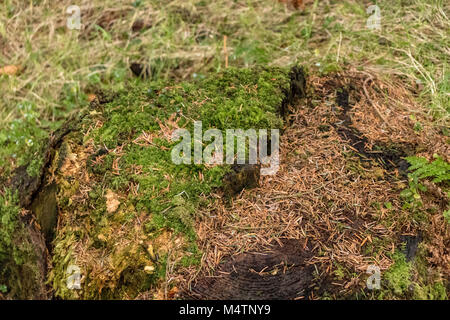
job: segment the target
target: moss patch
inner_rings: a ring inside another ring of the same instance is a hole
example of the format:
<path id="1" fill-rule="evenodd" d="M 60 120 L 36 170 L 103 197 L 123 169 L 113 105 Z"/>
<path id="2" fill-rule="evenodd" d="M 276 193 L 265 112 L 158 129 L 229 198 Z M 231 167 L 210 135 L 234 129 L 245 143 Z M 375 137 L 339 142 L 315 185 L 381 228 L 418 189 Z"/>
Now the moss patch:
<path id="1" fill-rule="evenodd" d="M 45 286 L 43 286 L 45 273 L 45 259 L 43 256 L 43 251 L 45 247 L 35 230 L 30 226 L 21 220 L 21 210 L 18 204 L 18 199 L 17 195 L 6 189 L 0 195 L 0 282 L 1 292 L 5 294 L 7 298 L 18 299 L 42 299 L 46 298 Z"/>

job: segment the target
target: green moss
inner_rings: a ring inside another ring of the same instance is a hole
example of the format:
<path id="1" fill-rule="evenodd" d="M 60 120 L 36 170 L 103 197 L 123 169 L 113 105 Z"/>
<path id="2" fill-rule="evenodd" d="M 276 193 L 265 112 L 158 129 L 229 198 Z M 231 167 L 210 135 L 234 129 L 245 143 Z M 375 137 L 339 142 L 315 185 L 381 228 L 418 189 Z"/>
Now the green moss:
<path id="1" fill-rule="evenodd" d="M 37 176 L 40 171 L 42 165 L 43 159 L 41 148 L 45 143 L 47 138 L 47 131 L 48 127 L 55 128 L 57 124 L 40 120 L 41 116 L 37 110 L 36 106 L 27 101 L 17 104 L 17 108 L 21 113 L 22 117 L 14 120 L 7 124 L 4 130 L 0 130 L 0 169 L 0 175 L 8 177 L 14 169 L 20 166 L 26 165 L 28 174 L 33 177 Z"/>
<path id="2" fill-rule="evenodd" d="M 405 295 L 411 283 L 411 272 L 412 268 L 411 263 L 407 262 L 405 255 L 399 252 L 395 252 L 393 256 L 394 263 L 383 275 L 384 279 L 386 279 L 389 290 L 391 290 L 394 295 L 401 296 Z"/>
<path id="3" fill-rule="evenodd" d="M 108 125 L 101 127 L 95 135 L 96 141 L 105 143 L 107 147 L 113 147 L 143 131 L 155 131 L 160 129 L 157 119 L 161 120 L 168 119 L 170 115 L 180 112 L 187 117 L 181 120 L 180 125 L 184 125 L 188 118 L 201 120 L 206 131 L 205 125 L 219 129 L 234 128 L 279 128 L 282 124 L 282 120 L 276 113 L 289 86 L 289 79 L 287 75 L 287 69 L 258 67 L 251 69 L 240 69 L 230 68 L 218 75 L 202 79 L 195 82 L 186 82 L 178 84 L 157 82 L 149 83 L 139 83 L 135 86 L 124 91 L 112 102 L 105 107 L 105 117 Z"/>
<path id="4" fill-rule="evenodd" d="M 418 284 L 415 284 L 414 289 L 414 297 L 412 297 L 416 300 L 447 300 L 448 298 L 446 289 L 445 285 L 441 282 L 435 282 L 437 283 L 429 284 L 422 286 Z"/>
<path id="5" fill-rule="evenodd" d="M 20 209 L 17 195 L 6 189 L 0 197 L 0 285 L 9 298 L 18 299 L 31 299 L 40 297 L 43 281 L 43 277 L 37 264 L 37 256 L 33 246 L 31 236 L 19 217 L 20 213 Z"/>
<path id="6" fill-rule="evenodd" d="M 429 269 L 429 265 L 425 258 L 427 251 L 420 245 L 417 255 L 413 261 L 408 262 L 404 254 L 400 252 L 396 252 L 393 256 L 394 264 L 382 275 L 386 282 L 385 288 L 380 295 L 380 298 L 410 298 L 424 300 L 447 300 L 447 291 L 445 283 L 438 271 Z"/>
<path id="7" fill-rule="evenodd" d="M 429 264 L 426 259 L 427 251 L 423 245 L 419 245 L 418 251 L 414 261 L 414 265 L 416 277 L 414 285 L 414 294 L 412 298 L 422 300 L 446 300 L 448 295 L 447 294 L 447 290 L 444 279 L 440 274 L 438 270 L 434 270 L 430 268 Z"/>
<path id="8" fill-rule="evenodd" d="M 6 190 L 5 195 L 0 197 L 0 208 L 1 216 L 0 223 L 1 221 L 0 235 L 1 239 L 0 244 L 0 259 L 4 260 L 6 256 L 7 256 L 13 241 L 13 235 L 15 231 L 19 225 L 18 217 L 20 209 L 17 204 L 17 196 L 13 196 L 9 190 Z"/>
<path id="9" fill-rule="evenodd" d="M 345 267 L 340 264 L 336 262 L 334 262 L 335 268 L 333 272 L 336 279 L 340 281 L 344 279 L 347 276 L 349 272 Z"/>

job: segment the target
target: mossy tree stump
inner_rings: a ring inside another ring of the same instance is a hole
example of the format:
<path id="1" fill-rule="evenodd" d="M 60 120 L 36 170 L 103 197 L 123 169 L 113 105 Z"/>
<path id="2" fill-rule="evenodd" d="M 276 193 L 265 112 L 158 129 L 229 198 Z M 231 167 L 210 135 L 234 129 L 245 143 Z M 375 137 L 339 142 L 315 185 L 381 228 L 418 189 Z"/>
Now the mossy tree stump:
<path id="1" fill-rule="evenodd" d="M 243 181 L 237 181 L 230 172 L 230 165 L 174 164 L 171 159 L 171 150 L 176 143 L 170 137 L 172 132 L 180 127 L 193 131 L 193 121 L 202 120 L 203 129 L 282 129 L 284 111 L 289 101 L 304 93 L 304 87 L 299 89 L 300 79 L 304 80 L 303 69 L 259 68 L 250 69 L 230 69 L 206 79 L 184 83 L 141 82 L 113 95 L 102 94 L 52 137 L 43 155 L 41 174 L 27 186 L 11 179 L 8 187 L 13 191 L 18 189 L 22 205 L 34 212 L 51 253 L 50 270 L 47 275 L 47 283 L 56 297 L 88 299 L 97 298 L 134 298 L 147 291 L 155 297 L 166 275 L 168 266 L 175 268 L 198 264 L 201 256 L 196 244 L 194 226 L 197 210 L 208 203 L 211 193 L 223 189 L 226 196 L 231 196 L 242 189 L 257 186 L 259 175 L 253 170 L 240 170 Z M 67 283 L 71 266 L 79 267 L 81 275 L 80 290 L 69 289 Z"/>

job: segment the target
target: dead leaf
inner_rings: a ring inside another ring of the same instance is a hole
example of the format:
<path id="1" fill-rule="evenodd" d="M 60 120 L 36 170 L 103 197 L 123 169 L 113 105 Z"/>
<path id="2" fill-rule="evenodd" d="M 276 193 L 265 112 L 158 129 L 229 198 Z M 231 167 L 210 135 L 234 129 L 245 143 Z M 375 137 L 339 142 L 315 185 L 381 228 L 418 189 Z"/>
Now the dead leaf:
<path id="1" fill-rule="evenodd" d="M 167 297 L 169 298 L 167 299 L 173 299 L 175 295 L 179 292 L 179 289 L 177 287 L 173 287 L 168 293 Z"/>
<path id="2" fill-rule="evenodd" d="M 96 97 L 96 95 L 91 93 L 87 95 L 87 98 L 89 102 L 92 102 Z"/>
<path id="3" fill-rule="evenodd" d="M 153 247 L 150 243 L 149 246 L 148 245 L 147 250 L 150 255 L 152 259 L 156 259 L 156 257 L 154 253 Z"/>
<path id="4" fill-rule="evenodd" d="M 116 211 L 120 204 L 120 200 L 119 202 L 118 197 L 112 190 L 108 189 L 106 195 L 105 194 L 107 210 L 108 213 L 112 213 Z"/>
<path id="5" fill-rule="evenodd" d="M 144 267 L 144 271 L 148 274 L 152 274 L 153 273 L 155 269 L 154 266 L 152 266 L 148 265 Z"/>
<path id="6" fill-rule="evenodd" d="M 19 67 L 14 65 L 9 65 L 2 68 L 0 68 L 0 75 L 4 75 L 3 74 L 11 76 L 17 74 L 19 70 Z"/>

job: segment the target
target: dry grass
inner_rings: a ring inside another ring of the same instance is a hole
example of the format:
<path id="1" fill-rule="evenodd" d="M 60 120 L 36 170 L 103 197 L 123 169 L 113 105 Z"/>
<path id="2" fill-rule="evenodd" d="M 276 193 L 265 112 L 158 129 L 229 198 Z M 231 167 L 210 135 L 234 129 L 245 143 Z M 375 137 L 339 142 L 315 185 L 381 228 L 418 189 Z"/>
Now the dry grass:
<path id="1" fill-rule="evenodd" d="M 217 70 L 224 67 L 225 59 L 222 51 L 224 35 L 228 36 L 229 64 L 235 66 L 262 63 L 285 65 L 298 61 L 326 64 L 334 62 L 377 67 L 382 74 L 402 74 L 413 82 L 420 79 L 424 85 L 422 96 L 432 112 L 446 118 L 448 70 L 448 8 L 443 1 L 409 1 L 405 6 L 381 3 L 382 17 L 382 31 L 378 33 L 365 29 L 366 17 L 365 8 L 370 2 L 361 3 L 354 1 L 308 1 L 305 12 L 301 14 L 271 0 L 233 1 L 212 1 L 202 5 L 200 1 L 175 1 L 124 2 L 115 0 L 101 1 L 80 1 L 82 30 L 69 30 L 66 26 L 66 8 L 74 3 L 67 1 L 52 2 L 44 0 L 37 3 L 15 0 L 6 0 L 0 6 L 0 67 L 8 65 L 20 66 L 23 70 L 18 76 L 1 78 L 0 83 L 2 94 L 0 101 L 1 123 L 4 125 L 24 115 L 16 108 L 18 103 L 28 101 L 36 105 L 43 118 L 53 121 L 63 119 L 69 111 L 82 106 L 87 99 L 86 95 L 99 86 L 119 89 L 131 76 L 128 66 L 131 61 L 157 62 L 161 68 L 168 67 L 157 76 L 167 77 L 175 75 L 179 78 L 188 78 L 194 74 Z M 378 45 L 378 35 L 388 40 L 385 45 Z"/>

